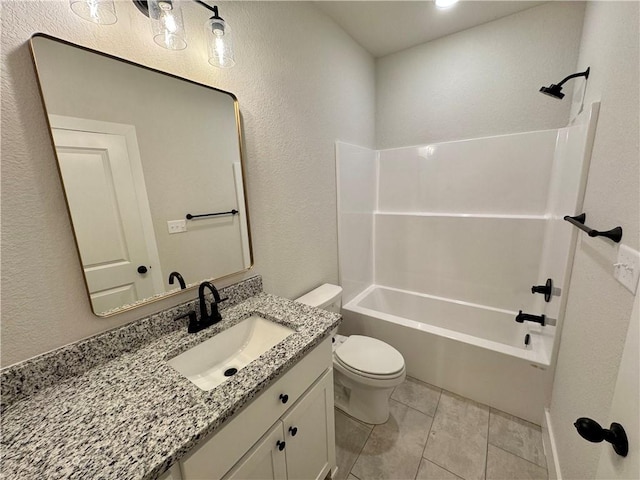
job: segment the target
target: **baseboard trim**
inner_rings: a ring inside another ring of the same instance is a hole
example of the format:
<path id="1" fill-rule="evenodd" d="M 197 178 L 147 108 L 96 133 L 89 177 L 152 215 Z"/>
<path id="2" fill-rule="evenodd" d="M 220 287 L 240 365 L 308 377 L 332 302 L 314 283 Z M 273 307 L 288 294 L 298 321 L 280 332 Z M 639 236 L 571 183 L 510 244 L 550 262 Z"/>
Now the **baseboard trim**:
<path id="1" fill-rule="evenodd" d="M 548 474 L 549 480 L 562 480 L 562 479 L 555 439 L 552 426 L 550 412 L 548 408 L 545 408 L 542 429 L 543 446 L 547 464 Z"/>

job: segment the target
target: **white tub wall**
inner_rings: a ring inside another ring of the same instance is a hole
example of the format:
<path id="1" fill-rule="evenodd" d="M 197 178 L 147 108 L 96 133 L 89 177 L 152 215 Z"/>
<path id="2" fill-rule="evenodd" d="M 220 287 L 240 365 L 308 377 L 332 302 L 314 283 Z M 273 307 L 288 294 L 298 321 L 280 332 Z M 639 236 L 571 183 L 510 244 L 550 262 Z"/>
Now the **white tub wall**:
<path id="1" fill-rule="evenodd" d="M 405 359 L 408 375 L 447 390 L 501 410 L 539 425 L 542 421 L 543 409 L 546 401 L 547 387 L 551 380 L 549 371 L 530 366 L 528 362 L 498 353 L 444 338 L 393 323 L 343 310 L 343 323 L 340 330 L 344 335 L 359 334 L 375 337 L 393 346 L 401 352 Z"/>
<path id="2" fill-rule="evenodd" d="M 541 302 L 539 311 L 551 318 L 558 319 L 558 329 L 560 333 L 564 315 L 577 237 L 581 232 L 563 219 L 565 215 L 574 215 L 582 213 L 582 207 L 595 131 L 600 104 L 597 102 L 587 106 L 581 114 L 575 119 L 572 126 L 559 129 L 553 166 L 547 208 L 548 221 L 545 232 L 542 257 L 537 283 L 543 285 L 547 278 L 552 278 L 555 287 L 561 290 L 560 296 L 552 296 L 550 303 Z M 546 347 L 554 359 L 560 341 L 553 342 L 553 338 L 549 336 L 544 338 L 549 343 Z"/>
<path id="3" fill-rule="evenodd" d="M 530 309 L 536 300 L 530 289 L 538 274 L 545 220 L 406 215 L 391 215 L 377 214 L 375 224 L 376 233 L 375 246 L 376 284 L 465 301 L 514 311 Z"/>
<path id="4" fill-rule="evenodd" d="M 379 168 L 379 191 L 378 210 L 385 212 L 416 212 L 543 215 L 546 208 L 557 130 L 531 132 L 385 150 L 380 151 Z"/>
<path id="5" fill-rule="evenodd" d="M 373 265 L 374 219 L 373 214 L 376 202 L 376 159 L 377 153 L 373 150 L 336 141 L 336 152 L 338 231 L 338 246 L 340 283 L 343 288 L 343 303 L 348 302 L 359 293 L 373 283 Z"/>

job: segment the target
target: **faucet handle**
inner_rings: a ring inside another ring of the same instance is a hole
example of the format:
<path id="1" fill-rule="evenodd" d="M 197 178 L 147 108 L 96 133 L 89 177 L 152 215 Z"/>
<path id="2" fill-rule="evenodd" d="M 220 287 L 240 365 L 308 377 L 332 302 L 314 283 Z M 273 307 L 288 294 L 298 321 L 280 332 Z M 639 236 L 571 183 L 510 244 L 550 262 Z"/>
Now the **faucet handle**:
<path id="1" fill-rule="evenodd" d="M 174 320 L 179 320 L 185 318 L 189 318 L 188 329 L 188 333 L 194 333 L 199 331 L 199 322 L 195 310 L 191 310 L 186 313 L 175 318 Z"/>
<path id="2" fill-rule="evenodd" d="M 187 317 L 191 320 L 197 320 L 196 313 L 194 310 L 190 310 L 184 314 L 176 317 L 173 319 L 176 321 Z"/>

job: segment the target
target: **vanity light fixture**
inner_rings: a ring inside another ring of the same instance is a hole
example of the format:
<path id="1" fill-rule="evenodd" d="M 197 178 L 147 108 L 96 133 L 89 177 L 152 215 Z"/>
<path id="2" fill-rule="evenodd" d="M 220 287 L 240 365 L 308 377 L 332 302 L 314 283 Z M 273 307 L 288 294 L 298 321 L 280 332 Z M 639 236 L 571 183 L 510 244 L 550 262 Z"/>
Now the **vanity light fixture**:
<path id="1" fill-rule="evenodd" d="M 70 7 L 73 12 L 80 17 L 86 20 L 97 24 L 106 25 L 114 24 L 117 22 L 117 18 L 113 0 L 70 0 Z"/>
<path id="2" fill-rule="evenodd" d="M 440 9 L 444 9 L 449 8 L 458 2 L 460 0 L 434 0 L 436 7 Z"/>
<path id="3" fill-rule="evenodd" d="M 178 50 L 186 47 L 186 34 L 179 4 L 181 0 L 133 0 L 140 11 L 151 19 L 153 27 L 154 41 L 159 45 L 168 49 Z M 235 65 L 233 46 L 231 38 L 231 29 L 227 22 L 219 16 L 217 6 L 210 6 L 201 0 L 192 0 L 214 14 L 205 23 L 205 37 L 207 41 L 209 64 L 221 68 L 227 68 Z"/>
<path id="4" fill-rule="evenodd" d="M 181 50 L 187 48 L 186 32 L 179 0 L 132 0 L 135 6 L 146 16 L 150 18 L 154 42 L 164 48 L 171 50 Z M 205 36 L 207 43 L 209 64 L 219 68 L 228 68 L 235 65 L 235 58 L 230 25 L 219 15 L 217 6 L 210 6 L 202 0 L 192 0 L 210 11 L 214 14 L 205 23 Z M 72 11 L 85 20 L 104 25 L 116 23 L 117 19 L 113 0 L 69 0 Z"/>

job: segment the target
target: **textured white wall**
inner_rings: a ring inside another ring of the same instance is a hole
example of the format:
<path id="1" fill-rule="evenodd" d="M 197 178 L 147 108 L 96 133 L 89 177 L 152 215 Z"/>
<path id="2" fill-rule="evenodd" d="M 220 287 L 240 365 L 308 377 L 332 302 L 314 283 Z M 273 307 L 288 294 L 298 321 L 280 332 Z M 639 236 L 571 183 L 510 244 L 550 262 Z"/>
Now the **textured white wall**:
<path id="1" fill-rule="evenodd" d="M 550 2 L 543 5 L 390 55 L 376 59 L 376 147 L 381 149 L 493 135 L 565 127 L 568 121 L 570 104 L 543 97 L 538 91 L 540 87 L 560 80 L 575 70 L 584 10 L 584 2 Z M 569 98 L 573 85 L 569 84 L 565 90 Z"/>
<path id="2" fill-rule="evenodd" d="M 609 445 L 593 445 L 579 437 L 572 425 L 578 417 L 587 416 L 603 423 L 607 420 L 634 299 L 633 295 L 612 277 L 618 247 L 600 239 L 590 239 L 582 234 L 577 246 L 550 408 L 552 427 L 555 435 L 562 477 L 566 479 L 595 478 L 599 455 Z M 585 103 L 602 99 L 584 204 L 589 226 L 599 229 L 607 229 L 621 224 L 624 231 L 622 242 L 635 249 L 639 248 L 640 224 L 640 122 L 639 95 L 640 69 L 639 2 L 594 2 L 587 5 L 578 68 L 592 67 L 585 94 Z M 579 100 L 573 104 L 574 114 L 579 108 Z"/>
<path id="3" fill-rule="evenodd" d="M 104 320 L 92 315 L 81 272 L 27 42 L 32 33 L 42 32 L 235 93 L 239 99 L 245 137 L 248 195 L 255 261 L 253 272 L 263 274 L 266 291 L 292 298 L 323 282 L 337 282 L 337 265 L 334 142 L 338 139 L 361 145 L 374 146 L 374 60 L 326 16 L 307 2 L 231 2 L 220 5 L 221 14 L 234 29 L 237 65 L 226 72 L 208 66 L 202 26 L 208 14 L 195 3 L 185 2 L 184 11 L 190 45 L 185 51 L 169 52 L 153 44 L 146 20 L 130 1 L 117 1 L 118 24 L 100 27 L 74 16 L 66 1 L 2 1 L 2 345 L 2 365 L 7 365 L 135 319 L 195 296 L 191 292 Z M 226 283 L 243 278 L 239 275 Z"/>

